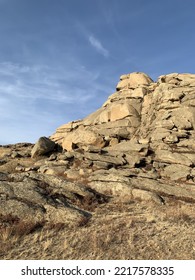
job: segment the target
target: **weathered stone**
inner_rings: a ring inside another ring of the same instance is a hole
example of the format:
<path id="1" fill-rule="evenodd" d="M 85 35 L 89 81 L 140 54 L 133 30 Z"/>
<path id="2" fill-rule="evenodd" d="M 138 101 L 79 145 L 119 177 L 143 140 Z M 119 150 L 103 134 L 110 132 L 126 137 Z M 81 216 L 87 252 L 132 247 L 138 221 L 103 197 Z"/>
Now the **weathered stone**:
<path id="1" fill-rule="evenodd" d="M 110 121 L 112 122 L 118 120 L 124 119 L 125 117 L 132 116 L 136 116 L 138 121 L 134 125 L 135 127 L 139 125 L 140 121 L 140 118 L 139 113 L 131 104 L 130 106 L 130 102 L 123 102 L 125 103 L 112 104 L 109 109 L 110 109 Z"/>
<path id="2" fill-rule="evenodd" d="M 119 140 L 116 138 L 111 138 L 110 142 L 109 140 L 109 145 L 112 146 L 113 146 L 119 143 Z"/>
<path id="3" fill-rule="evenodd" d="M 138 87 L 140 88 L 135 88 L 133 92 L 132 93 L 132 98 L 142 98 L 143 99 L 145 94 L 146 94 L 147 91 L 146 88 L 142 87 Z"/>
<path id="4" fill-rule="evenodd" d="M 44 165 L 48 163 L 47 162 L 45 159 L 40 159 L 42 160 L 37 160 L 34 164 L 34 166 L 39 168 Z"/>
<path id="5" fill-rule="evenodd" d="M 141 144 L 136 141 L 124 141 L 120 143 L 108 148 L 107 150 L 109 151 L 111 150 L 115 150 L 120 151 L 126 153 L 124 152 L 129 152 L 131 151 L 135 152 L 139 152 L 141 156 L 142 155 L 146 155 L 148 152 L 148 144 Z"/>
<path id="6" fill-rule="evenodd" d="M 126 128 L 130 126 L 131 124 L 131 123 L 129 118 L 124 118 L 126 119 L 119 120 L 112 122 L 105 123 L 96 125 L 95 128 L 96 129 L 98 130 L 96 131 L 100 131 L 104 129 L 106 130 L 120 128 L 118 129 L 125 128 Z"/>
<path id="7" fill-rule="evenodd" d="M 157 150 L 156 152 L 156 156 L 155 160 L 157 161 L 174 164 L 182 164 L 187 166 L 191 166 L 192 165 L 192 161 L 186 156 L 185 155 L 174 152 L 173 152 L 166 150 Z"/>
<path id="8" fill-rule="evenodd" d="M 90 181 L 94 181 L 109 182 L 124 182 L 129 183 L 130 181 L 128 177 L 122 176 L 121 176 L 119 172 L 119 174 L 106 171 L 105 172 L 103 171 L 97 172 L 97 171 L 93 173 L 89 178 Z"/>
<path id="9" fill-rule="evenodd" d="M 58 160 L 69 160 L 74 158 L 75 157 L 75 153 L 70 151 L 68 152 L 66 152 L 62 154 L 58 155 Z"/>
<path id="10" fill-rule="evenodd" d="M 177 136 L 173 134 L 169 134 L 169 135 L 165 137 L 163 141 L 166 143 L 170 144 L 177 143 L 179 141 Z"/>
<path id="11" fill-rule="evenodd" d="M 102 169 L 108 169 L 112 167 L 114 165 L 112 163 L 101 161 L 93 161 L 93 168 Z"/>
<path id="12" fill-rule="evenodd" d="M 80 124 L 81 123 L 79 119 L 78 121 L 73 121 L 63 125 L 58 128 L 57 127 L 56 133 L 51 136 L 50 139 L 60 144 L 61 144 L 64 138 L 67 134 L 69 132 L 78 127 Z"/>
<path id="13" fill-rule="evenodd" d="M 103 138 L 95 133 L 91 131 L 83 129 L 79 129 L 78 131 L 76 130 L 72 132 L 69 133 L 64 139 L 62 143 L 62 146 L 64 150 L 70 151 L 76 148 L 77 147 L 81 147 L 89 145 L 93 145 L 98 147 L 101 148 L 105 146 L 105 142 Z"/>
<path id="14" fill-rule="evenodd" d="M 164 204 L 164 200 L 158 195 L 153 192 L 148 191 L 144 190 L 136 189 L 132 189 L 132 195 L 133 199 L 139 199 L 147 201 L 152 201 L 158 204 Z"/>
<path id="15" fill-rule="evenodd" d="M 105 142 L 106 141 L 109 141 L 111 137 L 112 138 L 123 139 L 129 139 L 132 131 L 132 127 L 131 130 L 128 126 L 126 127 L 119 127 L 107 128 L 103 128 L 97 129 L 97 133 L 104 137 Z M 96 127 L 94 130 L 96 131 Z M 129 125 L 130 127 L 130 122 Z"/>
<path id="16" fill-rule="evenodd" d="M 152 134 L 151 135 L 151 141 L 154 142 L 156 141 L 157 142 L 164 140 L 167 136 L 168 138 L 170 134 L 170 131 L 168 129 L 162 128 L 156 128 Z"/>
<path id="17" fill-rule="evenodd" d="M 149 171 L 146 171 L 145 169 L 143 170 L 139 170 L 139 172 L 137 172 L 137 177 L 146 178 L 148 178 L 156 180 L 160 178 L 159 174 L 153 169 Z"/>
<path id="18" fill-rule="evenodd" d="M 24 166 L 20 166 L 20 165 L 16 167 L 15 170 L 20 172 L 25 171 L 25 167 Z"/>
<path id="19" fill-rule="evenodd" d="M 44 172 L 40 172 L 42 173 L 50 175 L 60 175 L 64 174 L 64 173 L 66 170 L 66 168 L 62 166 L 52 166 L 54 167 L 50 167 L 46 168 Z"/>
<path id="20" fill-rule="evenodd" d="M 194 184 L 190 184 L 180 183 L 180 185 L 175 185 L 175 183 L 167 183 L 162 181 L 158 181 L 150 179 L 145 178 L 144 180 L 140 178 L 134 178 L 131 178 L 131 186 L 137 188 L 154 192 L 160 195 L 166 196 L 170 196 L 174 197 L 188 201 L 195 201 L 195 191 Z"/>
<path id="21" fill-rule="evenodd" d="M 125 157 L 125 158 L 130 167 L 134 167 L 139 164 L 140 164 L 140 163 L 143 159 L 143 155 L 142 157 L 139 153 L 133 152 L 128 154 L 126 152 Z"/>
<path id="22" fill-rule="evenodd" d="M 179 108 L 172 113 L 172 120 L 174 124 L 178 129 L 183 130 L 187 130 L 192 129 L 192 122 L 194 122 L 194 117 L 195 109 L 191 109 L 184 107 L 180 108 Z"/>
<path id="23" fill-rule="evenodd" d="M 170 130 L 174 128 L 174 122 L 170 119 L 166 119 L 168 120 L 157 120 L 155 124 L 155 127 L 158 128 L 163 128 L 167 130 Z"/>
<path id="24" fill-rule="evenodd" d="M 175 180 L 181 180 L 186 181 L 190 175 L 192 169 L 187 166 L 179 164 L 172 164 L 170 165 L 166 166 L 163 171 L 162 173 L 161 171 L 161 176 L 166 177 L 174 181 Z"/>
<path id="25" fill-rule="evenodd" d="M 177 144 L 177 148 L 179 147 L 183 148 L 183 147 L 187 148 L 185 147 L 189 148 L 189 153 L 191 148 L 191 150 L 195 150 L 195 144 L 194 139 L 185 139 L 188 138 L 186 134 L 186 138 L 185 136 L 184 139 L 181 140 L 180 138 L 180 143 Z"/>
<path id="26" fill-rule="evenodd" d="M 88 145 L 90 146 L 85 147 L 85 151 L 91 153 L 101 153 L 102 151 L 103 150 L 98 148 L 98 147 L 92 145 Z"/>
<path id="27" fill-rule="evenodd" d="M 138 143 L 141 144 L 145 145 L 149 144 L 150 140 L 149 138 L 140 138 L 139 140 L 138 138 Z"/>
<path id="28" fill-rule="evenodd" d="M 79 171 L 73 170 L 68 170 L 64 172 L 64 174 L 68 179 L 79 180 L 80 176 L 80 175 Z"/>
<path id="29" fill-rule="evenodd" d="M 81 197 L 95 200 L 103 198 L 105 197 L 100 194 L 96 193 L 88 187 L 87 188 L 82 185 L 70 182 L 55 176 L 39 174 L 33 172 L 26 175 L 20 173 L 11 175 L 10 178 L 11 182 L 5 182 L 1 181 L 0 186 L 0 195 L 1 203 L 0 214 L 4 216 L 13 216 L 25 221 L 36 222 L 47 221 L 50 225 L 55 223 L 68 224 L 78 224 L 82 218 L 90 218 L 92 214 L 78 207 L 79 202 Z M 73 204 L 76 203 L 76 208 Z"/>
<path id="30" fill-rule="evenodd" d="M 120 90 L 126 88 L 136 88 L 141 85 L 147 85 L 151 83 L 152 81 L 152 79 L 150 77 L 143 73 L 139 72 L 135 72 L 127 75 L 124 75 L 120 77 L 121 81 L 117 84 L 117 90 Z"/>
<path id="31" fill-rule="evenodd" d="M 121 156 L 114 157 L 108 154 L 103 155 L 99 154 L 91 153 L 85 153 L 84 156 L 84 158 L 88 159 L 92 161 L 99 161 L 109 163 L 116 165 L 124 165 L 126 163 L 125 159 Z"/>
<path id="32" fill-rule="evenodd" d="M 83 176 L 85 178 L 89 176 L 89 174 L 90 174 L 94 171 L 90 168 L 84 168 L 86 169 L 81 168 L 79 171 L 79 175 Z"/>
<path id="33" fill-rule="evenodd" d="M 31 152 L 31 157 L 33 158 L 39 156 L 44 155 L 48 153 L 53 151 L 55 147 L 55 142 L 51 141 L 49 138 L 45 137 L 41 137 L 34 146 Z"/>
<path id="34" fill-rule="evenodd" d="M 103 182 L 105 181 L 91 181 L 89 184 L 91 187 L 97 191 L 106 195 L 112 195 L 118 197 L 124 197 L 126 201 L 126 199 L 131 199 L 132 197 L 131 190 L 132 190 L 131 186 L 127 183 L 123 182 L 114 182 L 114 183 L 109 181 Z"/>

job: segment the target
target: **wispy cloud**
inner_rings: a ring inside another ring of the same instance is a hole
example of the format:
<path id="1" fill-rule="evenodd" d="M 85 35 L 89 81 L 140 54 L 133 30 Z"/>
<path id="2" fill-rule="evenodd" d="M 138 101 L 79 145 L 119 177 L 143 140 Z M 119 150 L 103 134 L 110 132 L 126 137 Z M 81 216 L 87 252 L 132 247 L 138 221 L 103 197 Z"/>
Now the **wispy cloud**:
<path id="1" fill-rule="evenodd" d="M 75 65 L 68 69 L 60 67 L 54 68 L 42 65 L 33 65 L 29 66 L 11 63 L 12 62 L 4 62 L 0 64 L 0 93 L 2 97 L 7 98 L 16 97 L 18 100 L 24 98 L 33 100 L 37 99 L 48 100 L 52 100 L 61 103 L 74 103 L 78 101 L 78 98 L 80 103 L 85 102 L 93 96 L 85 89 L 87 88 L 91 89 L 92 83 L 87 86 L 88 81 L 94 81 L 98 78 L 98 73 L 92 73 L 88 71 L 82 66 Z"/>
<path id="2" fill-rule="evenodd" d="M 21 141 L 34 141 L 43 135 L 51 135 L 59 125 L 85 116 L 91 112 L 91 109 L 95 109 L 94 104 L 103 103 L 104 97 L 101 103 L 100 103 L 101 93 L 106 90 L 108 94 L 111 90 L 107 90 L 105 84 L 99 83 L 99 74 L 96 70 L 92 71 L 87 70 L 84 66 L 76 62 L 68 61 L 66 67 L 58 66 L 17 64 L 12 62 L 4 62 L 0 63 L 0 126 L 2 132 L 0 136 L 0 144 Z"/>
<path id="3" fill-rule="evenodd" d="M 101 42 L 96 38 L 92 35 L 90 36 L 89 37 L 89 41 L 90 43 L 96 50 L 97 51 L 104 56 L 107 57 L 109 56 L 109 51 L 105 48 L 103 46 Z"/>

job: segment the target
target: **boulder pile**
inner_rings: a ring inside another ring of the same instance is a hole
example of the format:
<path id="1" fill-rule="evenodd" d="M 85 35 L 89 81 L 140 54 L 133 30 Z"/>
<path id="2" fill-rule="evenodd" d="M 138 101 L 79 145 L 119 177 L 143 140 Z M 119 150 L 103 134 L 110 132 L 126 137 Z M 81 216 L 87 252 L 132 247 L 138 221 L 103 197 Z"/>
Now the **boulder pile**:
<path id="1" fill-rule="evenodd" d="M 111 184 L 113 189 L 117 189 L 117 183 L 122 182 L 130 186 L 136 183 L 139 188 L 154 190 L 163 193 L 165 192 L 171 195 L 186 196 L 192 196 L 192 192 L 187 189 L 194 191 L 195 171 L 195 146 L 194 142 L 195 132 L 195 74 L 179 74 L 175 73 L 161 76 L 154 83 L 151 78 L 143 73 L 137 72 L 126 75 L 122 75 L 119 82 L 116 87 L 116 92 L 112 94 L 99 110 L 82 120 L 72 122 L 58 128 L 56 132 L 50 138 L 61 145 L 64 150 L 74 153 L 74 158 L 78 157 L 78 152 L 82 163 L 91 162 L 91 174 L 87 176 L 93 186 L 100 186 L 99 190 L 103 188 L 109 189 L 108 185 Z M 173 184 L 173 187 L 167 191 L 165 187 L 159 185 L 166 183 Z M 185 188 L 175 188 L 176 184 L 181 184 L 183 183 L 187 184 Z M 84 173 L 90 171 L 80 166 Z M 115 180 L 108 179 L 111 175 L 114 176 Z M 100 187 L 105 179 L 106 185 Z M 118 192 L 123 192 L 125 188 L 123 188 Z M 137 180 L 142 180 L 142 182 L 137 183 Z M 120 180 L 115 177 L 122 177 Z M 153 183 L 156 187 L 152 187 Z M 92 170 L 96 167 L 97 170 Z"/>
<path id="2" fill-rule="evenodd" d="M 1 212 L 5 214 L 10 214 L 12 208 L 16 214 L 22 217 L 28 212 L 30 216 L 39 219 L 62 221 L 69 220 L 75 221 L 75 217 L 90 217 L 91 213 L 82 207 L 82 202 L 104 203 L 108 199 L 119 198 L 125 201 L 134 199 L 149 200 L 159 204 L 166 204 L 166 197 L 173 197 L 190 202 L 195 202 L 195 74 L 180 74 L 176 73 L 160 76 L 155 83 L 147 74 L 136 72 L 121 76 L 116 88 L 116 92 L 111 95 L 102 107 L 82 120 L 73 121 L 67 124 L 60 126 L 50 138 L 41 137 L 35 145 L 12 146 L 2 147 L 5 151 L 0 153 L 0 190 L 2 203 Z M 15 163 L 14 168 L 8 170 L 11 161 Z"/>

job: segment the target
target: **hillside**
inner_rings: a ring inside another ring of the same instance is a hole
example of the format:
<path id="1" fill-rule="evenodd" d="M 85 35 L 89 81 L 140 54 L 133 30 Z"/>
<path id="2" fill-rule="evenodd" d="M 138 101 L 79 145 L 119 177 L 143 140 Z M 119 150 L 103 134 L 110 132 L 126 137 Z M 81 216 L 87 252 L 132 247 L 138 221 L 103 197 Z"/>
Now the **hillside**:
<path id="1" fill-rule="evenodd" d="M 36 144 L 20 143 L 0 147 L 0 255 L 1 259 L 195 259 L 194 227 L 195 215 L 194 211 L 195 195 L 195 75 L 174 73 L 160 76 L 155 83 L 147 74 L 137 72 L 120 76 L 116 90 L 98 110 L 82 120 L 77 120 L 61 126 L 49 137 L 40 137 Z"/>

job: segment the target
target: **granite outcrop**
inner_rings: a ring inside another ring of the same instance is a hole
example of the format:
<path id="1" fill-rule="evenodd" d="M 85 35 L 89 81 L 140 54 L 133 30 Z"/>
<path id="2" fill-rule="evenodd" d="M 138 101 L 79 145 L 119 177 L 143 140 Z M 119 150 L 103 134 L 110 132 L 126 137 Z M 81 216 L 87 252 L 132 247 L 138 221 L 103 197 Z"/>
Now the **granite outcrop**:
<path id="1" fill-rule="evenodd" d="M 89 220 L 93 213 L 93 208 L 102 203 L 106 203 L 111 199 L 119 199 L 126 202 L 138 199 L 150 201 L 162 205 L 166 205 L 166 197 L 186 201 L 195 202 L 195 146 L 194 142 L 195 132 L 195 74 L 182 74 L 174 73 L 160 76 L 155 83 L 147 74 L 137 72 L 126 75 L 122 75 L 114 93 L 108 97 L 107 101 L 96 111 L 83 119 L 70 122 L 59 127 L 54 134 L 49 137 L 41 137 L 35 145 L 24 143 L 0 147 L 0 183 L 1 215 L 15 215 L 21 219 L 32 219 L 40 221 L 75 224 L 84 219 Z"/>

